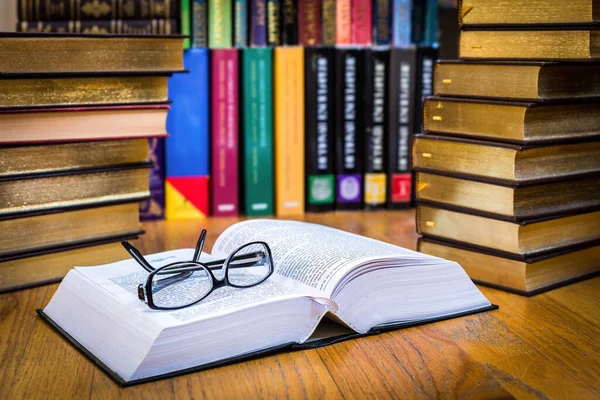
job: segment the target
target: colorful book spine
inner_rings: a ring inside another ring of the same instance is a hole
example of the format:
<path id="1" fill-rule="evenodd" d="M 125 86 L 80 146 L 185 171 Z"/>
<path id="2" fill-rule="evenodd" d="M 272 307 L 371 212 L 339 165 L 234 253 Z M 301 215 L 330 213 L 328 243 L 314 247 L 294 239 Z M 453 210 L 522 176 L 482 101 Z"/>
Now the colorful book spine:
<path id="1" fill-rule="evenodd" d="M 165 154 L 164 139 L 160 138 L 148 138 L 149 148 L 149 161 L 153 162 L 153 166 L 150 171 L 149 176 L 149 187 L 151 198 L 140 204 L 139 212 L 141 221 L 147 221 L 164 219 L 165 213 Z"/>
<path id="2" fill-rule="evenodd" d="M 275 205 L 276 215 L 281 216 L 297 215 L 304 213 L 304 71 L 304 53 L 302 47 L 276 47 L 274 51 L 274 86 L 275 138 Z"/>
<path id="3" fill-rule="evenodd" d="M 232 45 L 232 0 L 208 0 L 209 5 L 208 9 L 209 13 L 209 48 L 219 49 L 230 48 Z"/>
<path id="4" fill-rule="evenodd" d="M 238 173 L 238 149 L 239 145 L 238 126 L 238 53 L 237 49 L 216 49 L 211 52 L 211 149 L 212 154 L 211 173 L 211 216 L 234 216 L 239 214 Z"/>
<path id="5" fill-rule="evenodd" d="M 280 0 L 267 0 L 267 42 L 269 46 L 276 46 L 281 44 L 280 23 L 281 10 L 280 9 Z"/>
<path id="6" fill-rule="evenodd" d="M 392 0 L 375 0 L 373 3 L 373 42 L 377 45 L 387 46 L 391 43 L 392 27 Z"/>
<path id="7" fill-rule="evenodd" d="M 202 47 L 200 48 L 208 47 L 208 17 L 207 0 L 192 0 L 192 47 Z"/>
<path id="8" fill-rule="evenodd" d="M 389 106 L 388 110 L 387 169 L 388 178 L 387 191 L 387 208 L 392 209 L 405 208 L 411 206 L 413 195 L 413 175 L 411 171 L 411 162 L 410 158 L 412 139 L 414 132 L 415 94 L 416 70 L 416 47 L 409 48 L 391 48 L 390 53 Z"/>
<path id="9" fill-rule="evenodd" d="M 335 51 L 333 47 L 307 47 L 304 54 L 305 84 L 305 174 L 306 195 L 305 199 L 306 211 L 324 211 L 333 210 L 335 202 L 334 147 L 334 76 Z"/>
<path id="10" fill-rule="evenodd" d="M 438 47 L 438 4 L 437 0 L 427 0 L 426 6 L 425 21 L 424 31 L 423 44 L 427 46 Z"/>
<path id="11" fill-rule="evenodd" d="M 187 36 L 184 40 L 183 47 L 185 49 L 191 48 L 192 42 L 190 38 L 191 32 L 191 17 L 190 2 L 193 0 L 181 0 L 180 18 L 181 28 L 181 34 Z"/>
<path id="12" fill-rule="evenodd" d="M 322 41 L 321 4 L 319 0 L 302 0 L 298 2 L 298 27 L 299 31 L 298 38 L 299 44 L 305 46 L 320 45 Z"/>
<path id="13" fill-rule="evenodd" d="M 386 204 L 387 175 L 386 170 L 386 151 L 387 105 L 388 100 L 387 96 L 389 59 L 389 49 L 372 49 L 368 51 L 369 57 L 365 82 L 367 91 L 365 98 L 364 111 L 366 115 L 365 160 L 364 189 L 364 205 L 366 209 L 375 209 L 384 208 Z"/>
<path id="14" fill-rule="evenodd" d="M 335 63 L 336 73 L 335 130 L 336 155 L 335 162 L 336 186 L 336 209 L 345 210 L 356 210 L 362 208 L 363 166 L 363 157 L 364 115 L 362 102 L 364 89 L 364 73 L 366 62 L 366 51 L 361 49 L 347 49 L 341 48 L 336 50 L 336 58 Z"/>
<path id="15" fill-rule="evenodd" d="M 183 74 L 174 74 L 169 80 L 169 96 L 173 103 L 167 117 L 167 130 L 171 135 L 165 140 L 166 154 L 166 181 L 165 186 L 166 208 L 166 216 L 167 220 L 178 219 L 197 219 L 207 217 L 209 209 L 209 112 L 208 104 L 209 94 L 209 53 L 208 49 L 197 48 L 184 51 L 184 67 L 190 72 Z"/>
<path id="16" fill-rule="evenodd" d="M 411 31 L 412 21 L 411 0 L 393 0 L 393 20 L 392 44 L 396 47 L 409 47 L 411 44 Z"/>
<path id="17" fill-rule="evenodd" d="M 234 19 L 234 46 L 240 48 L 245 48 L 248 44 L 248 7 L 247 0 L 235 0 Z"/>
<path id="18" fill-rule="evenodd" d="M 297 0 L 282 0 L 281 13 L 281 43 L 284 45 L 298 45 L 298 29 Z"/>
<path id="19" fill-rule="evenodd" d="M 17 24 L 17 32 L 41 32 L 64 33 L 106 34 L 158 35 L 166 35 L 178 33 L 177 22 L 175 19 L 171 20 L 156 19 L 152 20 L 103 20 L 97 21 L 93 20 L 59 21 L 22 21 Z"/>
<path id="20" fill-rule="evenodd" d="M 266 0 L 250 0 L 250 46 L 267 46 L 267 7 Z"/>
<path id="21" fill-rule="evenodd" d="M 20 21 L 81 20 L 99 20 L 128 19 L 137 20 L 163 18 L 168 19 L 179 18 L 179 0 L 126 1 L 104 0 L 20 0 L 16 2 L 18 16 Z"/>
<path id="22" fill-rule="evenodd" d="M 243 51 L 243 60 L 242 69 L 244 88 L 242 92 L 243 116 L 243 150 L 242 157 L 243 183 L 243 210 L 247 216 L 264 216 L 273 215 L 274 211 L 273 146 L 273 108 L 272 79 L 273 75 L 272 64 L 272 48 L 248 48 Z"/>
<path id="23" fill-rule="evenodd" d="M 372 42 L 372 4 L 371 0 L 352 0 L 351 21 L 351 35 L 351 43 L 358 45 L 370 45 Z"/>
<path id="24" fill-rule="evenodd" d="M 426 0 L 413 0 L 412 6 L 411 23 L 411 39 L 412 43 L 419 44 L 423 44 L 425 37 L 425 30 Z"/>
<path id="25" fill-rule="evenodd" d="M 322 0 L 322 45 L 329 45 L 333 46 L 336 42 L 336 7 L 335 0 Z"/>
<path id="26" fill-rule="evenodd" d="M 336 20 L 336 44 L 341 45 L 351 44 L 351 20 L 352 0 L 336 0 L 336 10 L 335 14 Z"/>

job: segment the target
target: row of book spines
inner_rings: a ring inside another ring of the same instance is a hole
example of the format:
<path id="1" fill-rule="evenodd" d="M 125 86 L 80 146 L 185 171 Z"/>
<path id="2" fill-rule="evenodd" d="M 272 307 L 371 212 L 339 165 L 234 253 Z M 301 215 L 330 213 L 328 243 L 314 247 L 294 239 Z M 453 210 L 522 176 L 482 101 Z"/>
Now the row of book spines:
<path id="1" fill-rule="evenodd" d="M 303 45 L 390 45 L 405 47 L 413 43 L 433 44 L 437 42 L 437 3 L 433 0 L 296 0 L 190 0 L 192 4 L 192 47 L 224 48 L 254 46 Z"/>
<path id="2" fill-rule="evenodd" d="M 169 34 L 178 33 L 178 27 L 177 20 L 173 19 L 152 19 L 150 20 L 103 20 L 49 21 L 22 21 L 17 23 L 16 30 L 19 32 L 40 32 L 73 33 L 108 34 Z"/>
<path id="3" fill-rule="evenodd" d="M 180 0 L 139 0 L 135 1 L 127 0 L 20 0 L 16 2 L 19 21 L 26 21 L 103 20 L 116 20 L 175 19 L 179 18 L 179 10 Z"/>

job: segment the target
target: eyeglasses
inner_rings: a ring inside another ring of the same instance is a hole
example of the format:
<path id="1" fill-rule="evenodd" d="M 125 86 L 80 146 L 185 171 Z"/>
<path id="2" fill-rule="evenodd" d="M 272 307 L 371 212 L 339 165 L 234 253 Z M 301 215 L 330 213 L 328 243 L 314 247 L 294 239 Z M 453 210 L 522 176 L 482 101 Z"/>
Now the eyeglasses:
<path id="1" fill-rule="evenodd" d="M 274 270 L 271 251 L 267 243 L 258 241 L 245 244 L 233 252 L 225 259 L 203 262 L 199 261 L 206 237 L 206 230 L 202 230 L 191 261 L 178 261 L 155 269 L 132 244 L 126 241 L 120 242 L 131 256 L 141 266 L 150 273 L 145 284 L 138 285 L 138 297 L 152 309 L 159 310 L 176 310 L 196 304 L 205 298 L 217 288 L 228 286 L 239 288 L 247 288 L 255 286 L 263 282 L 270 277 Z M 222 278 L 218 280 L 213 271 L 222 271 Z"/>

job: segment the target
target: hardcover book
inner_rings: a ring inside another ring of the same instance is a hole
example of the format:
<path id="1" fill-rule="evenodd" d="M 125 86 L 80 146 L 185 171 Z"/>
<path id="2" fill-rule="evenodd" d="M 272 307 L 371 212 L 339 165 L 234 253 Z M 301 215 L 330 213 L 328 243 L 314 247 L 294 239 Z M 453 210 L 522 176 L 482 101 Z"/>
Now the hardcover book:
<path id="1" fill-rule="evenodd" d="M 423 105 L 427 97 L 433 95 L 433 83 L 434 65 L 438 55 L 438 51 L 436 48 L 419 46 L 417 49 L 416 80 L 416 98 L 414 118 L 414 126 L 415 132 L 421 131 L 423 126 Z"/>
<path id="2" fill-rule="evenodd" d="M 191 47 L 202 48 L 208 47 L 208 0 L 191 0 L 192 10 L 191 9 L 192 40 Z"/>
<path id="3" fill-rule="evenodd" d="M 383 46 L 390 45 L 392 33 L 392 0 L 375 0 L 373 3 L 373 42 L 374 44 Z"/>
<path id="4" fill-rule="evenodd" d="M 281 9 L 281 43 L 284 45 L 298 45 L 298 25 L 297 4 L 297 0 L 282 0 Z"/>
<path id="5" fill-rule="evenodd" d="M 243 125 L 243 144 L 242 163 L 243 176 L 242 185 L 243 189 L 242 204 L 245 214 L 249 216 L 266 216 L 274 214 L 274 197 L 273 122 L 272 49 L 266 48 L 244 49 L 243 56 L 243 72 L 242 80 L 245 84 L 242 89 Z"/>
<path id="6" fill-rule="evenodd" d="M 304 122 L 304 49 L 300 47 L 276 47 L 274 51 L 274 96 L 275 180 L 275 212 L 277 216 L 282 216 L 303 214 L 305 207 L 304 201 L 305 195 L 304 175 L 305 171 L 304 160 L 305 148 L 304 137 L 305 133 Z"/>
<path id="7" fill-rule="evenodd" d="M 75 268 L 69 272 L 51 300 L 40 315 L 118 383 L 125 386 L 197 371 L 285 349 L 312 348 L 356 337 L 494 309 L 457 263 L 425 255 L 372 239 L 322 226 L 294 221 L 254 220 L 235 224 L 220 235 L 212 249 L 212 255 L 202 254 L 199 259 L 204 261 L 227 256 L 241 243 L 260 240 L 271 245 L 274 273 L 261 284 L 245 289 L 219 288 L 197 304 L 180 310 L 154 311 L 138 301 L 138 284 L 144 282 L 149 275 L 132 259 L 92 268 Z M 176 261 L 190 261 L 194 250 L 184 249 L 146 256 L 153 267 Z M 184 293 L 171 290 L 175 299 Z M 300 236 L 304 245 L 297 246 Z"/>
<path id="8" fill-rule="evenodd" d="M 427 2 L 429 0 L 412 0 L 411 27 L 411 39 L 412 43 L 417 44 L 423 44 L 425 36 L 425 26 Z"/>
<path id="9" fill-rule="evenodd" d="M 373 18 L 372 13 L 372 0 L 352 0 L 351 19 L 351 43 L 357 45 L 370 45 L 372 42 L 372 22 Z"/>
<path id="10" fill-rule="evenodd" d="M 235 0 L 234 7 L 234 46 L 240 48 L 245 48 L 248 44 L 248 4 L 247 0 Z"/>
<path id="11" fill-rule="evenodd" d="M 364 205 L 366 209 L 379 209 L 385 207 L 387 198 L 387 184 L 386 161 L 387 157 L 386 144 L 387 137 L 386 132 L 388 115 L 388 97 L 389 49 L 372 49 L 367 52 L 368 58 L 365 82 L 366 86 L 365 101 L 362 107 L 365 113 L 364 180 Z"/>
<path id="12" fill-rule="evenodd" d="M 181 26 L 181 34 L 185 37 L 183 43 L 183 49 L 185 50 L 191 48 L 192 44 L 192 40 L 189 35 L 192 35 L 193 28 L 192 23 L 192 10 L 190 9 L 192 0 L 180 0 L 181 2 L 180 18 Z"/>
<path id="13" fill-rule="evenodd" d="M 388 96 L 388 119 L 386 148 L 387 152 L 386 161 L 387 183 L 387 208 L 392 209 L 405 208 L 411 206 L 413 197 L 413 175 L 410 156 L 414 132 L 414 118 L 416 102 L 415 92 L 416 82 L 416 48 L 394 48 L 390 49 Z"/>
<path id="14" fill-rule="evenodd" d="M 211 155 L 211 216 L 234 216 L 239 213 L 238 174 L 239 165 L 238 160 L 239 137 L 238 120 L 238 103 L 239 99 L 238 90 L 238 49 L 220 49 L 211 51 Z"/>
<path id="15" fill-rule="evenodd" d="M 322 0 L 322 45 L 332 46 L 336 44 L 336 0 Z"/>
<path id="16" fill-rule="evenodd" d="M 438 19 L 439 21 L 438 12 L 438 0 L 426 0 L 426 8 L 424 29 L 423 40 L 423 45 L 437 48 L 438 44 Z"/>
<path id="17" fill-rule="evenodd" d="M 32 0 L 21 0 L 16 3 L 19 20 L 74 20 L 78 19 L 85 20 L 100 20 L 123 19 L 135 20 L 161 18 L 178 18 L 179 12 L 179 0 L 144 0 L 132 1 L 98 0 L 50 0 L 46 1 Z"/>
<path id="18" fill-rule="evenodd" d="M 209 47 L 212 49 L 222 49 L 229 48 L 233 45 L 232 29 L 233 17 L 232 10 L 232 0 L 208 0 L 209 24 L 208 23 L 209 35 Z"/>
<path id="19" fill-rule="evenodd" d="M 123 34 L 146 35 L 171 35 L 179 32 L 177 20 L 173 19 L 153 19 L 151 20 L 109 20 L 103 21 L 89 20 L 59 21 L 21 21 L 17 23 L 16 30 L 18 32 L 69 33 L 98 34 Z"/>
<path id="20" fill-rule="evenodd" d="M 156 138 L 152 138 L 148 140 L 149 153 L 148 158 L 153 165 L 149 172 L 149 188 L 151 197 L 140 204 L 139 213 L 141 221 L 147 221 L 164 219 L 165 215 L 165 156 L 164 139 Z"/>
<path id="21" fill-rule="evenodd" d="M 250 46 L 267 46 L 267 0 L 250 0 Z"/>
<path id="22" fill-rule="evenodd" d="M 335 202 L 334 147 L 334 139 L 335 129 L 334 120 L 335 116 L 334 103 L 334 75 L 335 49 L 331 47 L 322 47 L 318 48 L 306 48 L 304 56 L 305 67 L 305 141 L 306 211 L 324 211 L 333 210 Z"/>
<path id="23" fill-rule="evenodd" d="M 208 108 L 209 90 L 208 86 L 209 78 L 209 50 L 197 48 L 186 51 L 184 55 L 185 65 L 190 73 L 174 75 L 169 81 L 169 94 L 173 101 L 173 106 L 167 118 L 167 127 L 171 136 L 166 139 L 166 173 L 165 194 L 166 202 L 165 209 L 166 219 L 194 219 L 203 218 L 208 215 L 209 193 L 209 112 Z"/>
<path id="24" fill-rule="evenodd" d="M 392 43 L 394 47 L 409 47 L 412 42 L 411 38 L 412 32 L 412 2 L 409 0 L 392 0 L 393 7 L 392 24 Z"/>
<path id="25" fill-rule="evenodd" d="M 298 31 L 299 29 L 298 39 L 299 45 L 308 46 L 320 45 L 322 42 L 322 25 L 321 0 L 302 0 L 297 3 L 298 11 Z"/>
<path id="26" fill-rule="evenodd" d="M 335 136 L 336 148 L 335 166 L 336 182 L 336 209 L 356 210 L 362 208 L 363 194 L 363 158 L 365 123 L 365 113 L 361 112 L 364 98 L 366 77 L 365 71 L 367 63 L 367 51 L 363 49 L 336 48 L 335 72 L 336 86 L 336 100 L 334 105 L 336 110 L 335 125 L 336 132 Z"/>
<path id="27" fill-rule="evenodd" d="M 336 27 L 336 45 L 346 45 L 351 43 L 352 29 L 351 23 L 352 13 L 352 0 L 338 0 L 334 3 L 336 3 L 335 17 L 336 19 L 335 23 Z"/>
<path id="28" fill-rule="evenodd" d="M 280 24 L 281 8 L 280 0 L 267 0 L 267 44 L 270 46 L 277 46 L 281 44 L 281 28 Z"/>

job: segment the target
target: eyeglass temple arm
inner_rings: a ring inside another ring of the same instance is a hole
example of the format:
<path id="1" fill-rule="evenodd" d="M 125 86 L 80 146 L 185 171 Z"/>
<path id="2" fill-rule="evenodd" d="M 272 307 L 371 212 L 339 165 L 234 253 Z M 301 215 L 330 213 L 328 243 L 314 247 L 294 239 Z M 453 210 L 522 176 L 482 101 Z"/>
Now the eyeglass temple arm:
<path id="1" fill-rule="evenodd" d="M 207 233 L 206 229 L 203 229 L 200 235 L 196 245 L 195 251 L 193 257 L 192 261 L 198 262 L 200 258 L 204 245 Z"/>
<path id="2" fill-rule="evenodd" d="M 132 245 L 127 241 L 126 240 L 121 242 L 122 246 L 124 247 L 134 260 L 136 260 L 146 271 L 151 272 L 155 270 L 155 268 L 151 266 L 148 262 L 138 250 Z"/>

